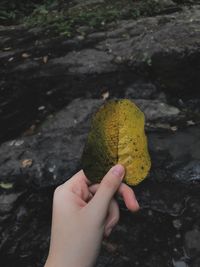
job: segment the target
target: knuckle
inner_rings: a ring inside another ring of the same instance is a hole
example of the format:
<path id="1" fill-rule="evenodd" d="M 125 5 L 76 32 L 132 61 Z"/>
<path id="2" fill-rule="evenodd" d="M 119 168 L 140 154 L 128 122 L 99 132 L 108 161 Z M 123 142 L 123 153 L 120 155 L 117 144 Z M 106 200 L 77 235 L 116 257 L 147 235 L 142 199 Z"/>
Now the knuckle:
<path id="1" fill-rule="evenodd" d="M 117 179 L 115 177 L 109 176 L 110 177 L 105 177 L 107 178 L 103 180 L 103 185 L 108 188 L 112 189 L 116 189 L 119 185 L 119 183 Z"/>
<path id="2" fill-rule="evenodd" d="M 114 182 L 110 179 L 106 179 L 102 181 L 102 185 L 107 188 L 113 188 L 114 186 Z"/>
<path id="3" fill-rule="evenodd" d="M 61 185 L 57 187 L 54 192 L 54 198 L 57 198 L 60 194 L 61 196 L 61 194 L 63 190 L 63 186 Z"/>

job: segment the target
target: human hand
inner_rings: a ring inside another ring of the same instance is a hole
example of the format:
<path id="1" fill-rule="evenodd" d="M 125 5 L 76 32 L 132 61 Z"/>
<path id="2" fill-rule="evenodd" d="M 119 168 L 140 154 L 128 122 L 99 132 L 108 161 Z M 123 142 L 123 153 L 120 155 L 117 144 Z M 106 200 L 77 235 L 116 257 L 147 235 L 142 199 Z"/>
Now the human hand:
<path id="1" fill-rule="evenodd" d="M 80 171 L 69 180 L 55 190 L 53 204 L 51 240 L 49 254 L 45 267 L 91 267 L 95 262 L 99 252 L 103 236 L 109 236 L 113 228 L 117 223 L 119 219 L 119 208 L 114 196 L 117 191 L 120 196 L 122 196 L 128 209 L 133 212 L 139 210 L 139 205 L 131 188 L 122 182 L 125 171 L 122 165 L 119 164 L 110 169 L 103 179 L 100 184 L 92 185 L 85 176 L 83 171 Z"/>

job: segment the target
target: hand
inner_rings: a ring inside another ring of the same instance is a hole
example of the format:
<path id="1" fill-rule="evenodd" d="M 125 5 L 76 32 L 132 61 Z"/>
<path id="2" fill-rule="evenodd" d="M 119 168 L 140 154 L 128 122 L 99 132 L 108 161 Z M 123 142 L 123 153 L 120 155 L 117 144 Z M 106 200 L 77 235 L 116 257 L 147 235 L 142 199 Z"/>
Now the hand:
<path id="1" fill-rule="evenodd" d="M 128 209 L 133 212 L 139 210 L 139 205 L 131 188 L 122 183 L 123 177 L 125 172 L 123 166 L 119 164 L 110 169 L 103 179 L 100 184 L 92 185 L 90 183 L 82 170 L 76 174 L 69 180 L 55 190 L 53 204 L 52 228 L 51 235 L 51 240 L 49 254 L 45 267 L 91 267 L 95 262 L 99 252 L 103 236 L 109 236 L 113 228 L 117 223 L 119 219 L 119 208 L 117 203 L 113 196 L 117 192 L 122 196 Z"/>

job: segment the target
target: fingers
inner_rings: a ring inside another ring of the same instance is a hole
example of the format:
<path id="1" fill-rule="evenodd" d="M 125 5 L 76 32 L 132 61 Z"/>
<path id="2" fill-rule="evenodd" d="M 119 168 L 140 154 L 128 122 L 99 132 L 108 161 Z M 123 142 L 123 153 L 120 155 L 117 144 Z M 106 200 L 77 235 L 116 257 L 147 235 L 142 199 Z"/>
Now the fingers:
<path id="1" fill-rule="evenodd" d="M 106 220 L 104 231 L 105 236 L 108 237 L 115 226 L 118 223 L 120 215 L 119 208 L 118 204 L 117 204 L 116 200 L 112 199 L 110 203 L 110 204 L 107 217 Z"/>
<path id="2" fill-rule="evenodd" d="M 90 185 L 90 181 L 87 178 L 82 170 L 72 176 L 72 178 L 67 181 L 62 185 L 64 189 L 64 190 L 72 192 L 74 194 L 82 199 L 82 200 L 87 201 L 87 200 L 89 197 L 89 193 L 88 186 Z"/>
<path id="3" fill-rule="evenodd" d="M 92 214 L 95 213 L 95 214 L 94 218 L 100 221 L 102 220 L 104 221 L 106 217 L 109 205 L 115 193 L 118 189 L 122 181 L 125 171 L 124 167 L 122 165 L 118 164 L 111 168 L 107 174 L 105 176 L 101 182 L 99 187 L 96 193 L 87 206 L 88 210 L 90 210 Z"/>
<path id="4" fill-rule="evenodd" d="M 123 183 L 122 183 L 119 188 L 118 193 L 123 199 L 127 208 L 131 211 L 135 212 L 135 211 L 139 210 L 139 205 L 136 198 L 134 193 L 132 189 L 127 185 Z"/>
<path id="5" fill-rule="evenodd" d="M 138 211 L 140 207 L 138 203 L 135 195 L 132 189 L 127 185 L 123 183 L 122 182 L 118 190 L 117 191 L 118 195 L 122 197 L 124 201 L 126 206 L 130 211 L 134 212 Z M 98 189 L 99 188 L 99 184 L 96 184 L 89 187 L 90 192 L 94 195 Z"/>
<path id="6" fill-rule="evenodd" d="M 119 220 L 120 215 L 119 208 L 119 207 L 116 200 L 114 199 L 112 199 L 109 206 L 108 211 L 107 217 L 106 219 L 104 231 L 104 235 L 107 237 L 109 236 L 112 230 L 115 226 Z M 89 187 L 89 191 L 94 195 L 97 191 L 100 185 L 101 184 L 96 184 Z"/>
<path id="7" fill-rule="evenodd" d="M 81 170 L 74 175 L 62 185 L 66 185 L 74 183 L 73 184 L 75 183 L 76 184 L 83 181 L 88 185 L 92 184 L 91 183 L 87 178 L 84 173 L 83 170 Z"/>
<path id="8" fill-rule="evenodd" d="M 126 206 L 130 211 L 135 212 L 139 210 L 139 205 L 137 201 L 136 197 L 133 190 L 127 185 L 123 183 L 122 183 L 117 191 L 118 195 L 122 197 L 124 201 Z M 98 189 L 99 188 L 99 184 L 96 184 L 89 187 L 89 191 L 94 195 Z"/>

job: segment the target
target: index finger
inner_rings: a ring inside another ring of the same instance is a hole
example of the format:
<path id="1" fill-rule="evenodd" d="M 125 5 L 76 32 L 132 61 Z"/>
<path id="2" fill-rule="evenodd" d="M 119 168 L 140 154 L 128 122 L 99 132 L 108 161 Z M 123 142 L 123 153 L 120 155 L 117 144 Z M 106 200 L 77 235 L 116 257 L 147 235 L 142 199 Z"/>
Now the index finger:
<path id="1" fill-rule="evenodd" d="M 140 209 L 138 208 L 140 208 L 134 192 L 129 186 L 124 183 L 122 183 L 119 188 L 118 191 L 118 193 L 123 199 L 127 208 L 131 211 L 135 212 L 136 211 Z"/>
<path id="2" fill-rule="evenodd" d="M 135 195 L 133 190 L 127 185 L 123 183 L 122 182 L 117 192 L 118 195 L 122 197 L 124 201 L 126 206 L 129 210 L 134 212 L 138 210 L 140 208 Z M 94 184 L 89 187 L 89 191 L 93 194 L 95 194 L 99 187 L 99 184 Z"/>

